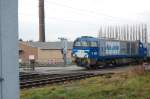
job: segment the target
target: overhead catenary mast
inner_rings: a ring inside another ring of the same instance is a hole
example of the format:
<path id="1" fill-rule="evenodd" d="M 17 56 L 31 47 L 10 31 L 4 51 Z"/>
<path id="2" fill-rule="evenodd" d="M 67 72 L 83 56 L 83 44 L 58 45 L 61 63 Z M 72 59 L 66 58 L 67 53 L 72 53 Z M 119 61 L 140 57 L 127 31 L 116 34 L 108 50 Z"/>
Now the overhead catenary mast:
<path id="1" fill-rule="evenodd" d="M 18 0 L 0 0 L 0 99 L 19 99 L 19 72 L 18 55 Z"/>

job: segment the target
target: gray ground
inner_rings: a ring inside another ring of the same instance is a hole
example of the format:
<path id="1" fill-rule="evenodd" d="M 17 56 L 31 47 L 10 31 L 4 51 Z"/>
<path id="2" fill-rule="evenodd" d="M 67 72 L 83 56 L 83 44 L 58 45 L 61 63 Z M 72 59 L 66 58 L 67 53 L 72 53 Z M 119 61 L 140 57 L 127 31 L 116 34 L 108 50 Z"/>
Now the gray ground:
<path id="1" fill-rule="evenodd" d="M 73 72 L 85 70 L 85 68 L 79 67 L 75 65 L 71 65 L 67 66 L 63 66 L 49 67 L 36 67 L 34 72 L 45 73 L 64 73 Z M 31 72 L 31 70 L 23 68 L 21 68 L 20 71 Z"/>
<path id="2" fill-rule="evenodd" d="M 120 67 L 106 68 L 95 70 L 86 70 L 85 68 L 79 67 L 75 65 L 71 65 L 69 66 L 64 66 L 50 67 L 36 67 L 34 72 L 35 72 L 42 73 L 58 74 L 72 73 L 85 72 L 91 73 L 90 72 L 94 73 L 92 72 L 97 73 L 110 73 L 119 72 L 123 72 L 127 71 L 132 68 L 134 67 L 130 66 L 126 66 Z M 34 71 L 28 70 L 30 69 L 26 70 L 22 68 L 21 67 L 20 71 L 31 72 L 32 72 Z"/>

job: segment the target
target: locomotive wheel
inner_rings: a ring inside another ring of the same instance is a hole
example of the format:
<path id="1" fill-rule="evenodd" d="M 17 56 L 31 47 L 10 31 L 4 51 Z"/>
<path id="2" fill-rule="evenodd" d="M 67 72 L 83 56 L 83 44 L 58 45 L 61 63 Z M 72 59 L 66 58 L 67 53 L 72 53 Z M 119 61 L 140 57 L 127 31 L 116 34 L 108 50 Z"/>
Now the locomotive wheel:
<path id="1" fill-rule="evenodd" d="M 98 66 L 96 61 L 93 61 L 87 58 L 82 59 L 78 58 L 77 57 L 76 61 L 75 61 L 78 66 L 85 67 L 87 69 L 98 69 Z"/>
<path id="2" fill-rule="evenodd" d="M 81 60 L 77 58 L 76 60 L 75 58 L 75 64 L 76 62 L 77 66 L 81 66 Z"/>

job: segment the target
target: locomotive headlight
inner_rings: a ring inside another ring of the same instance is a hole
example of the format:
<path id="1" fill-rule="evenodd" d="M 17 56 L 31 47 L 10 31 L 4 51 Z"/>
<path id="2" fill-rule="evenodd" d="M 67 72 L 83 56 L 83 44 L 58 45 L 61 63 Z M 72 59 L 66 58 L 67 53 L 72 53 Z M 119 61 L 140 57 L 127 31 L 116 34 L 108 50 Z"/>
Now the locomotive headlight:
<path id="1" fill-rule="evenodd" d="M 90 50 L 79 50 L 75 53 L 75 57 L 84 58 L 88 58 L 88 51 Z"/>
<path id="2" fill-rule="evenodd" d="M 85 58 L 88 58 L 88 55 L 86 53 Z"/>
<path id="3" fill-rule="evenodd" d="M 74 57 L 77 55 L 75 54 L 71 55 Z"/>

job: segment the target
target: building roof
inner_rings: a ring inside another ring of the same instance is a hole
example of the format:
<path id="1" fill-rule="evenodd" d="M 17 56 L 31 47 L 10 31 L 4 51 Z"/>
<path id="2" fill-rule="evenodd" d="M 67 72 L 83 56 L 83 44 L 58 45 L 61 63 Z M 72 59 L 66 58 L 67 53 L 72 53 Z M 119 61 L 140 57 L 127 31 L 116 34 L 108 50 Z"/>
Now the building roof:
<path id="1" fill-rule="evenodd" d="M 41 49 L 45 50 L 48 49 L 62 49 L 62 45 L 61 42 L 21 42 L 28 45 L 29 46 Z M 73 43 L 74 42 L 68 42 L 68 49 L 72 49 Z"/>

